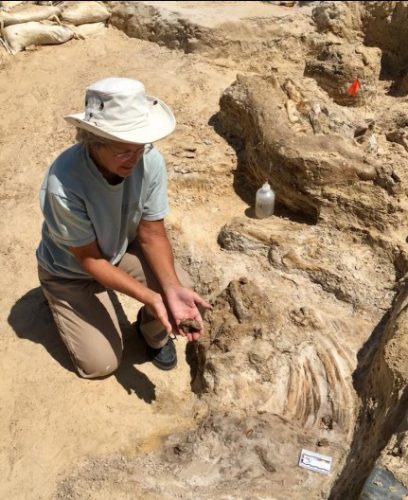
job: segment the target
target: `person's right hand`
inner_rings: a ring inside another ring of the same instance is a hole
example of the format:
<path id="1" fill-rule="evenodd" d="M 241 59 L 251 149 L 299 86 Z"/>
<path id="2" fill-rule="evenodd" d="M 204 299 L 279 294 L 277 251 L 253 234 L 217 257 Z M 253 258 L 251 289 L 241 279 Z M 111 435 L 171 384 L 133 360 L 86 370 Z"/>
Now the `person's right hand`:
<path id="1" fill-rule="evenodd" d="M 164 304 L 162 297 L 159 293 L 152 292 L 151 299 L 144 303 L 150 310 L 155 317 L 164 327 L 169 336 L 172 332 L 172 327 L 169 320 L 167 310 Z"/>

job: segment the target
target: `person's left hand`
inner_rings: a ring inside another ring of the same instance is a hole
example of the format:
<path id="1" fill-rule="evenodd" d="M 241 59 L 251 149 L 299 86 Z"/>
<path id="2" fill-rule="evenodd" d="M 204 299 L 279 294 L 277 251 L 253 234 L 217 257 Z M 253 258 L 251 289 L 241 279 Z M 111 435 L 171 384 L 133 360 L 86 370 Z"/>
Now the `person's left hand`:
<path id="1" fill-rule="evenodd" d="M 203 331 L 203 319 L 197 307 L 198 304 L 207 309 L 211 309 L 211 305 L 203 299 L 195 292 L 191 289 L 180 286 L 175 286 L 165 289 L 165 296 L 168 307 L 170 311 L 178 334 L 186 336 L 189 341 L 198 340 Z M 181 320 L 192 319 L 197 321 L 201 327 L 198 332 L 186 333 L 179 327 Z"/>

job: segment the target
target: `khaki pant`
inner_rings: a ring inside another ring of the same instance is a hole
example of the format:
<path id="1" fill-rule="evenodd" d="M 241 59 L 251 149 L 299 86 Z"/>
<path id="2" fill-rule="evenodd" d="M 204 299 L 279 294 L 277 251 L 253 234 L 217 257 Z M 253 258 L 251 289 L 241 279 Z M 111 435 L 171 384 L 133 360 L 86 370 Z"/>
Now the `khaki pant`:
<path id="1" fill-rule="evenodd" d="M 62 278 L 51 274 L 39 266 L 38 272 L 41 285 L 48 302 L 58 329 L 79 374 L 85 378 L 93 378 L 109 375 L 117 369 L 121 361 L 123 349 L 123 339 L 117 316 L 106 288 L 95 280 Z M 160 286 L 147 263 L 138 244 L 133 242 L 117 266 L 151 289 L 161 293 Z M 152 347 L 158 348 L 163 346 L 167 341 L 167 333 L 147 308 L 143 306 L 140 329 L 147 343 Z M 176 271 L 180 281 L 185 286 L 191 288 L 192 284 L 186 272 L 176 262 Z"/>

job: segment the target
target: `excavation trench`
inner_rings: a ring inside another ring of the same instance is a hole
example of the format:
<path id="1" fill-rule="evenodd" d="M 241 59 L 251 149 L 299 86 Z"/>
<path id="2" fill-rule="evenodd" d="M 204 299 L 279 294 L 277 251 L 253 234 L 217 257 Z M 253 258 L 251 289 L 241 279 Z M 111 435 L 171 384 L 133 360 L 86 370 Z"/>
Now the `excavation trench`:
<path id="1" fill-rule="evenodd" d="M 341 408 L 335 409 L 343 397 L 339 391 L 332 393 L 339 400 L 334 402 L 333 412 L 320 418 L 330 431 L 340 425 L 347 427 L 347 421 L 354 426 L 344 467 L 327 497 L 333 500 L 358 499 L 367 479 L 392 435 L 398 432 L 407 412 L 408 394 L 407 386 L 408 372 L 405 361 L 408 354 L 408 344 L 404 334 L 408 325 L 408 290 L 405 286 L 395 298 L 392 308 L 383 317 L 358 355 L 358 365 L 353 374 L 353 387 L 359 399 L 357 417 L 353 422 L 348 415 L 341 416 Z M 261 338 L 267 339 L 269 310 L 255 305 L 262 301 L 262 295 L 245 280 L 237 283 L 232 283 L 216 302 L 210 320 L 210 335 L 207 341 L 195 346 L 190 346 L 189 355 L 193 379 L 192 389 L 199 395 L 210 400 L 219 400 L 221 391 L 230 386 L 223 380 L 226 372 L 232 377 L 235 371 L 233 367 L 221 369 L 221 358 L 228 359 L 225 354 L 236 348 L 241 350 L 244 343 L 243 336 L 248 335 L 256 342 Z M 300 419 L 306 430 L 310 423 L 310 415 L 315 411 L 315 420 L 319 420 L 319 405 L 322 406 L 322 393 L 317 393 L 307 402 L 308 409 L 300 409 L 299 403 L 295 403 L 296 411 L 291 410 L 284 417 L 292 416 L 293 422 Z M 249 355 L 253 363 L 263 363 L 265 358 L 254 349 Z M 271 382 L 270 375 L 258 365 L 257 369 L 261 375 L 262 383 Z M 187 440 L 203 439 L 205 433 L 201 428 Z M 220 434 L 219 439 L 226 431 L 217 419 L 216 432 Z M 245 401 L 246 414 L 251 414 L 251 401 Z M 269 431 L 266 423 L 259 423 L 266 437 Z M 319 387 L 320 382 L 316 371 L 311 380 Z M 204 426 L 215 425 L 211 417 L 204 422 Z M 234 416 L 234 404 L 230 401 L 231 405 L 229 413 Z M 228 395 L 221 406 L 228 408 Z M 331 383 L 336 386 L 341 382 L 332 378 Z M 333 361 L 334 369 L 340 370 L 340 366 Z M 256 322 L 249 311 L 255 311 Z M 301 391 L 310 391 L 306 386 L 302 386 Z M 399 484 L 395 479 L 390 488 Z M 248 457 L 252 453 L 248 443 Z M 235 317 L 239 321 L 233 321 L 228 317 Z M 291 406 L 290 398 L 289 394 L 287 405 Z M 292 374 L 292 392 L 294 387 Z M 321 351 L 319 358 L 324 356 Z"/>
<path id="2" fill-rule="evenodd" d="M 407 412 L 408 392 L 407 386 L 408 374 L 405 362 L 407 354 L 407 342 L 402 335 L 403 328 L 408 325 L 408 291 L 406 289 L 400 292 L 391 311 L 378 326 L 378 331 L 375 331 L 366 346 L 362 349 L 358 367 L 354 375 L 354 385 L 361 401 L 361 405 L 353 438 L 350 451 L 344 468 L 331 492 L 330 498 L 334 500 L 346 498 L 357 498 L 365 482 L 381 452 L 393 434 L 397 432 Z M 399 353 L 396 361 L 390 358 L 390 351 Z"/>
<path id="3" fill-rule="evenodd" d="M 346 340 L 331 336 L 324 326 L 338 320 L 324 318 L 324 306 L 294 308 L 286 311 L 296 328 L 309 328 L 301 341 L 294 329 L 286 329 L 285 334 L 297 349 L 292 352 L 283 339 L 275 338 L 280 311 L 261 307 L 265 297 L 245 281 L 231 283 L 219 297 L 210 321 L 210 336 L 199 345 L 189 346 L 188 357 L 192 371 L 192 389 L 210 409 L 195 431 L 183 436 L 171 436 L 165 445 L 163 459 L 176 466 L 204 467 L 204 482 L 228 469 L 238 485 L 260 493 L 271 478 L 277 493 L 291 491 L 294 498 L 301 498 L 302 491 L 287 478 L 283 489 L 277 486 L 282 478 L 277 461 L 284 465 L 287 458 L 279 448 L 279 440 L 270 427 L 281 428 L 281 435 L 287 435 L 287 451 L 300 445 L 292 441 L 298 423 L 306 429 L 302 445 L 312 448 L 328 441 L 333 445 L 334 458 L 344 464 L 335 483 L 329 478 L 322 487 L 327 497 L 336 500 L 358 498 L 368 477 L 392 435 L 397 432 L 408 402 L 407 375 L 403 362 L 407 349 L 402 332 L 407 325 L 407 290 L 402 290 L 392 302 L 392 291 L 385 300 L 370 295 L 370 280 L 377 280 L 378 286 L 391 289 L 407 270 L 406 252 L 399 245 L 373 235 L 379 231 L 388 234 L 404 219 L 396 195 L 401 192 L 403 175 L 379 165 L 369 149 L 369 141 L 375 130 L 375 120 L 361 118 L 362 112 L 353 115 L 343 108 L 366 105 L 377 91 L 376 86 L 381 78 L 392 80 L 391 95 L 403 95 L 405 91 L 406 64 L 402 31 L 393 29 L 406 17 L 406 6 L 398 6 L 391 19 L 383 15 L 389 1 L 373 7 L 366 1 L 359 18 L 363 41 L 350 40 L 335 44 L 319 40 L 310 51 L 304 75 L 286 75 L 283 66 L 273 73 L 241 76 L 221 95 L 219 112 L 208 121 L 237 153 L 237 167 L 234 173 L 234 189 L 249 205 L 261 182 L 267 179 L 277 191 L 277 215 L 283 219 L 265 230 L 244 220 L 225 226 L 219 233 L 223 250 L 255 255 L 291 279 L 299 269 L 339 300 L 363 307 L 379 303 L 384 314 L 361 349 L 355 345 L 358 360 L 357 367 Z M 198 51 L 219 56 L 219 46 L 234 53 L 234 44 L 208 29 L 182 19 L 161 18 L 152 5 L 139 7 L 139 14 L 149 19 L 139 23 L 134 11 L 114 10 L 113 23 L 128 34 L 189 52 Z M 336 229 L 340 241 L 345 232 L 352 238 L 346 242 L 349 251 L 358 235 L 365 235 L 365 244 L 375 255 L 386 254 L 390 273 L 374 277 L 371 269 L 361 273 L 361 285 L 354 285 L 352 270 L 340 277 L 336 270 L 305 263 L 298 248 L 285 242 L 280 234 L 294 232 L 305 247 L 320 239 L 321 245 L 316 252 L 319 258 L 337 261 L 337 256 L 323 255 L 321 248 L 328 244 L 340 245 L 333 233 Z M 345 85 L 355 77 L 356 66 L 368 88 L 355 99 L 344 93 Z M 266 38 L 252 45 L 252 50 L 267 49 L 268 43 Z M 246 463 L 231 455 L 244 449 L 247 457 Z M 314 78 L 330 97 L 317 89 L 306 76 Z M 219 488 L 231 488 L 232 482 L 220 479 Z M 216 455 L 221 466 L 207 465 Z M 288 295 L 286 304 L 294 300 Z M 358 324 L 354 334 L 360 334 Z"/>

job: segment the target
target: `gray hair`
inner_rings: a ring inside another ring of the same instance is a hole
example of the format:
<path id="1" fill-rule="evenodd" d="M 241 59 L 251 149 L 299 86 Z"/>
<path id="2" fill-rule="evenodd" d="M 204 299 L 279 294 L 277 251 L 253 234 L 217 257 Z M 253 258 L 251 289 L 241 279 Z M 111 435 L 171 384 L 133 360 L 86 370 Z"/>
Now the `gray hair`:
<path id="1" fill-rule="evenodd" d="M 81 144 L 87 148 L 91 146 L 99 146 L 108 144 L 112 144 L 112 141 L 103 137 L 94 134 L 84 129 L 77 127 L 76 137 L 76 141 Z"/>

